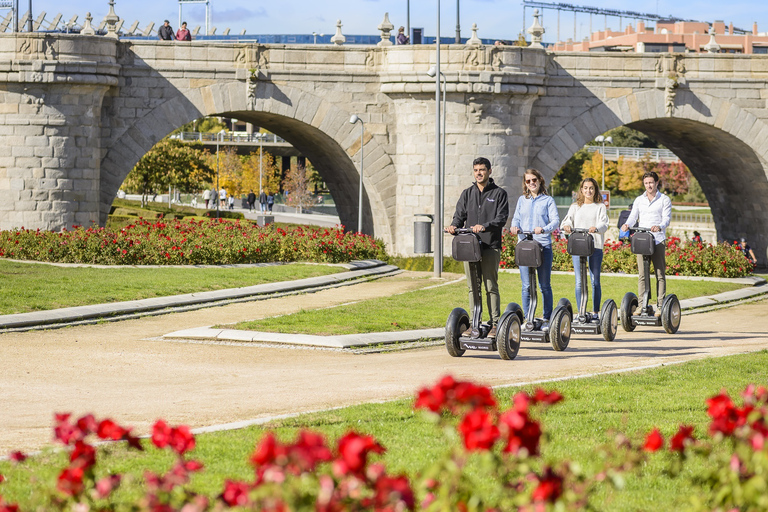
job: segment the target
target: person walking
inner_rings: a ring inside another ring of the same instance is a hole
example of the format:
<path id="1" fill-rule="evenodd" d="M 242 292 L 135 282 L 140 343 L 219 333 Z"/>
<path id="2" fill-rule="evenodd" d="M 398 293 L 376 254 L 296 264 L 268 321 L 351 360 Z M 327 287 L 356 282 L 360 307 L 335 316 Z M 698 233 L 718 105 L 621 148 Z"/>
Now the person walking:
<path id="1" fill-rule="evenodd" d="M 498 273 L 501 251 L 502 230 L 507 221 L 509 213 L 508 197 L 506 191 L 496 185 L 490 176 L 492 171 L 490 161 L 482 156 L 473 160 L 473 174 L 475 182 L 461 193 L 451 224 L 444 231 L 454 234 L 457 228 L 470 228 L 479 236 L 481 251 L 481 265 L 482 281 L 485 288 L 491 328 L 488 337 L 495 337 L 500 316 L 500 299 L 498 287 Z M 465 261 L 464 266 L 469 292 L 470 311 L 474 311 L 474 302 L 470 280 L 470 265 Z M 471 337 L 471 328 L 461 335 Z"/>
<path id="2" fill-rule="evenodd" d="M 633 202 L 632 211 L 626 223 L 620 227 L 625 232 L 638 221 L 638 227 L 649 228 L 653 234 L 655 242 L 654 252 L 651 258 L 656 276 L 657 302 L 656 316 L 661 316 L 661 308 L 666 292 L 666 284 L 665 273 L 666 269 L 665 252 L 666 229 L 670 224 L 672 207 L 670 198 L 658 190 L 659 177 L 655 171 L 646 171 L 643 176 L 643 185 L 646 191 Z M 642 255 L 637 255 L 637 261 L 639 273 L 638 287 L 639 311 L 648 305 L 643 303 L 645 296 L 645 273 Z"/>
<path id="3" fill-rule="evenodd" d="M 588 257 L 588 266 L 592 287 L 593 309 L 592 318 L 597 319 L 601 304 L 601 292 L 600 275 L 603 256 L 604 234 L 608 230 L 609 221 L 605 205 L 602 201 L 596 180 L 592 178 L 587 178 L 582 181 L 577 194 L 576 202 L 571 205 L 560 227 L 568 234 L 574 229 L 587 229 L 594 240 L 594 253 Z M 576 304 L 580 304 L 582 288 L 587 283 L 581 283 L 580 256 L 572 256 L 575 273 L 575 292 Z"/>
<path id="4" fill-rule="evenodd" d="M 231 195 L 231 193 L 228 197 L 227 202 L 228 200 L 228 209 L 230 210 L 234 210 L 234 206 L 235 200 L 234 195 Z"/>
<path id="5" fill-rule="evenodd" d="M 191 36 L 191 32 L 187 28 L 187 22 L 185 21 L 181 23 L 181 27 L 176 33 L 175 37 L 177 41 L 190 41 L 192 40 Z"/>
<path id="6" fill-rule="evenodd" d="M 548 330 L 553 307 L 553 296 L 551 286 L 551 275 L 553 258 L 551 233 L 559 226 L 560 222 L 559 216 L 554 199 L 547 194 L 544 178 L 538 170 L 532 168 L 525 171 L 522 184 L 523 195 L 519 197 L 509 231 L 514 235 L 519 233 L 519 240 L 523 239 L 523 231 L 534 233 L 533 237 L 542 247 L 542 264 L 536 270 L 543 301 L 543 321 L 542 330 Z M 523 314 L 527 317 L 531 298 L 531 288 L 528 267 L 520 267 L 520 275 L 522 286 Z"/>
<path id="7" fill-rule="evenodd" d="M 247 197 L 247 200 L 249 211 L 253 211 L 254 207 L 255 209 L 256 196 L 253 190 L 251 189 Z"/>
<path id="8" fill-rule="evenodd" d="M 267 196 L 263 188 L 261 191 L 259 197 L 260 209 L 262 214 L 266 213 L 267 207 L 266 208 L 267 202 Z"/>
<path id="9" fill-rule="evenodd" d="M 174 33 L 169 21 L 170 20 L 164 20 L 164 24 L 158 29 L 158 38 L 161 40 L 170 41 L 174 39 Z"/>
<path id="10" fill-rule="evenodd" d="M 405 29 L 402 25 L 398 30 L 398 34 L 396 37 L 396 44 L 399 45 L 408 45 L 410 41 L 409 40 L 409 36 L 405 34 Z"/>
<path id="11" fill-rule="evenodd" d="M 267 203 L 268 213 L 272 213 L 275 199 L 274 193 L 268 191 L 267 194 Z"/>
<path id="12" fill-rule="evenodd" d="M 225 210 L 226 206 L 227 193 L 224 187 L 223 186 L 219 192 L 220 208 Z"/>
<path id="13" fill-rule="evenodd" d="M 210 200 L 211 198 L 211 190 L 207 189 L 203 192 L 203 198 L 205 202 L 205 209 L 208 209 Z"/>

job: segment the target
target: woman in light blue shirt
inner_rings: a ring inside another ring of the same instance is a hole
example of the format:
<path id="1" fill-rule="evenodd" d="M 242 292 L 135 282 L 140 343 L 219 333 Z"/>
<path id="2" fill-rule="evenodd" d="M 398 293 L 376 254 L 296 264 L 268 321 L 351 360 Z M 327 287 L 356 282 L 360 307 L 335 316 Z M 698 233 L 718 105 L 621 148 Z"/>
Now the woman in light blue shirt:
<path id="1" fill-rule="evenodd" d="M 538 282 L 541 289 L 543 301 L 543 318 L 545 322 L 543 329 L 547 329 L 549 320 L 553 309 L 553 296 L 551 286 L 551 273 L 553 258 L 551 233 L 559 226 L 560 220 L 554 199 L 547 194 L 544 178 L 537 169 L 527 169 L 524 176 L 522 186 L 523 195 L 519 197 L 509 231 L 514 235 L 524 232 L 533 232 L 535 240 L 542 245 L 542 265 L 537 268 Z M 523 312 L 527 316 L 530 300 L 530 292 L 529 269 L 521 266 L 520 273 L 522 284 L 522 292 Z"/>

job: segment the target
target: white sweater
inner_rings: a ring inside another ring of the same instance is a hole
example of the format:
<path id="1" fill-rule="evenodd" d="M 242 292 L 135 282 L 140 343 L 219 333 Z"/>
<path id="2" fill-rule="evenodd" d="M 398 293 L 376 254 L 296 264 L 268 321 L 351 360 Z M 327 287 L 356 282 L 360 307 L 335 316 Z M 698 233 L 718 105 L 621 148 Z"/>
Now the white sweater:
<path id="1" fill-rule="evenodd" d="M 585 204 L 580 207 L 575 203 L 570 206 L 569 210 L 561 224 L 561 228 L 568 226 L 572 228 L 587 229 L 594 227 L 597 229 L 597 233 L 592 233 L 595 243 L 595 248 L 602 250 L 604 242 L 603 234 L 608 230 L 609 222 L 605 206 L 602 202 L 600 203 Z"/>

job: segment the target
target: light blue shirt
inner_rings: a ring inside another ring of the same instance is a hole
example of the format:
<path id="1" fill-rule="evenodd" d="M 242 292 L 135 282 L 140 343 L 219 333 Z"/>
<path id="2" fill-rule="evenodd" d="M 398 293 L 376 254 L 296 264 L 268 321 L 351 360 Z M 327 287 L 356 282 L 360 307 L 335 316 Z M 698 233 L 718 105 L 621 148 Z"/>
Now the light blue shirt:
<path id="1" fill-rule="evenodd" d="M 551 196 L 540 194 L 535 197 L 527 198 L 523 195 L 518 199 L 511 225 L 525 231 L 533 232 L 535 227 L 539 227 L 543 228 L 543 234 L 535 234 L 533 238 L 543 246 L 546 247 L 551 245 L 552 241 L 550 233 L 554 231 L 559 225 L 560 221 L 558 211 L 554 200 Z M 520 240 L 524 239 L 522 235 L 518 239 Z"/>

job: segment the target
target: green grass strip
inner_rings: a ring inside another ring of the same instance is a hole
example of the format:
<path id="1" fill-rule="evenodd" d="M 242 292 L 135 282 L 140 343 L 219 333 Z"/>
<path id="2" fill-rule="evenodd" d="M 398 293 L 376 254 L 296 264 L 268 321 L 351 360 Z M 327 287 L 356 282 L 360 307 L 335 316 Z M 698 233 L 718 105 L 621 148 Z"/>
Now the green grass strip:
<path id="1" fill-rule="evenodd" d="M 469 308 L 466 281 L 454 284 L 413 291 L 389 297 L 368 300 L 333 308 L 318 310 L 304 310 L 294 314 L 235 324 L 234 329 L 303 334 L 334 335 L 433 328 L 444 326 L 449 313 L 455 307 Z M 740 284 L 710 281 L 667 280 L 667 293 L 674 293 L 681 299 L 710 295 L 741 288 Z M 603 274 L 601 280 L 603 301 L 611 298 L 620 306 L 622 298 L 627 291 L 637 292 L 637 277 L 627 277 Z M 500 273 L 499 283 L 503 309 L 508 302 L 516 302 L 522 305 L 520 274 Z M 555 304 L 561 297 L 567 297 L 576 310 L 574 276 L 564 275 L 552 275 L 552 284 Z M 542 315 L 541 298 L 537 314 Z M 486 311 L 483 316 L 486 321 L 488 316 Z"/>
<path id="2" fill-rule="evenodd" d="M 0 288 L 3 292 L 0 296 L 0 314 L 12 314 L 68 307 L 124 301 L 256 285 L 266 283 L 288 281 L 343 272 L 344 268 L 322 265 L 297 264 L 242 268 L 117 268 L 61 267 L 43 264 L 19 263 L 0 259 Z"/>

